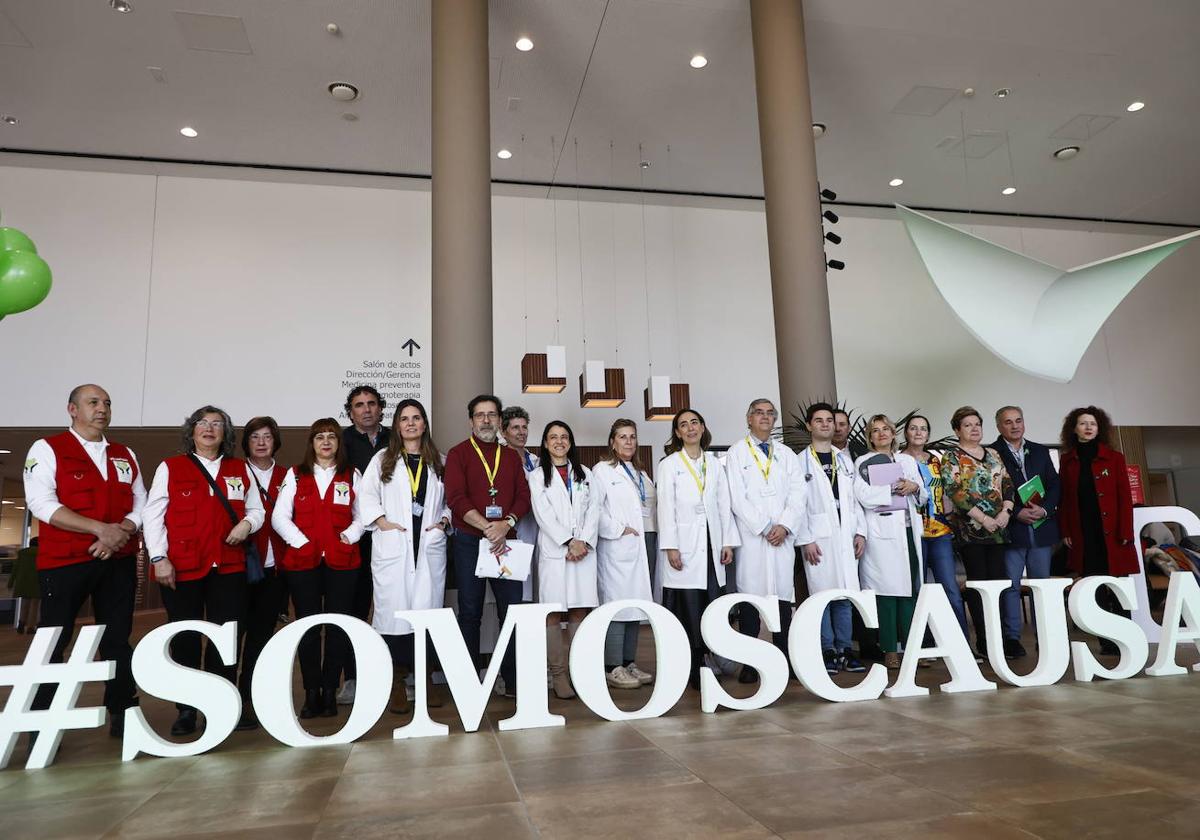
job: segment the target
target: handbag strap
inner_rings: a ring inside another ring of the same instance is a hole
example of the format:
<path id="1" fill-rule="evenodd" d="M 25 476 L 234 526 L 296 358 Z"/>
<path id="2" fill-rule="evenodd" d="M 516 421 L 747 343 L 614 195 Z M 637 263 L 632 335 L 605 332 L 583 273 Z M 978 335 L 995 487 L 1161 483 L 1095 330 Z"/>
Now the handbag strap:
<path id="1" fill-rule="evenodd" d="M 255 483 L 260 496 L 266 505 L 274 506 L 274 500 L 260 482 L 252 466 L 249 471 L 252 478 Z"/>
<path id="2" fill-rule="evenodd" d="M 188 457 L 194 464 L 207 481 L 214 494 L 219 500 L 230 518 L 232 525 L 237 526 L 241 520 L 234 511 L 227 497 L 215 480 L 195 455 L 194 453 L 188 453 Z"/>

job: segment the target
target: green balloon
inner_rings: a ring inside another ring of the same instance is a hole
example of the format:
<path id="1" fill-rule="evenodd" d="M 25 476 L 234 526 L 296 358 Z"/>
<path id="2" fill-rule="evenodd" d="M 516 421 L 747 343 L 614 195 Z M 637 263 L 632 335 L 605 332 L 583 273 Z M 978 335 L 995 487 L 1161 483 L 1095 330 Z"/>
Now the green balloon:
<path id="1" fill-rule="evenodd" d="M 14 228 L 0 227 L 0 252 L 9 251 L 19 251 L 37 253 L 37 249 L 34 243 L 26 234 Z"/>
<path id="2" fill-rule="evenodd" d="M 29 310 L 43 301 L 49 293 L 52 283 L 52 274 L 49 265 L 35 253 L 24 251 L 2 251 L 0 255 L 0 315 L 12 314 Z"/>

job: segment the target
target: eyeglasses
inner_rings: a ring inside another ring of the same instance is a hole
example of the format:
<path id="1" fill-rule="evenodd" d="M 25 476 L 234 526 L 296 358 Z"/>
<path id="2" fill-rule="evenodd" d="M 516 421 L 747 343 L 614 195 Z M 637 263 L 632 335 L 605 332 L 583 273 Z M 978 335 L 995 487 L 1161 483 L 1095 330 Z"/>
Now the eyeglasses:
<path id="1" fill-rule="evenodd" d="M 225 425 L 224 420 L 213 420 L 201 419 L 196 422 L 196 427 L 214 429 L 223 429 Z"/>
<path id="2" fill-rule="evenodd" d="M 498 412 L 493 411 L 491 412 L 477 412 L 473 415 L 473 419 L 479 420 L 490 419 L 498 419 L 500 415 Z"/>
<path id="3" fill-rule="evenodd" d="M 773 418 L 777 417 L 777 412 L 774 410 L 768 410 L 756 409 L 750 413 L 753 416 L 759 416 Z"/>

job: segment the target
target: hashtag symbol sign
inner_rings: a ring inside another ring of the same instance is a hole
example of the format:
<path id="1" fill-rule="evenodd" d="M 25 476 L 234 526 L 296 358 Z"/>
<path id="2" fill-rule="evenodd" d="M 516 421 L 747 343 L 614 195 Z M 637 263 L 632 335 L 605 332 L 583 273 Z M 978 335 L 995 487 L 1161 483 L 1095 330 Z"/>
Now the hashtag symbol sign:
<path id="1" fill-rule="evenodd" d="M 67 662 L 50 663 L 52 653 L 63 628 L 41 628 L 34 637 L 23 664 L 0 667 L 0 686 L 11 686 L 12 690 L 0 717 L 0 770 L 7 766 L 20 732 L 36 733 L 36 739 L 25 765 L 26 769 L 42 769 L 53 761 L 65 730 L 97 728 L 104 724 L 106 710 L 102 707 L 75 707 L 84 682 L 107 681 L 115 676 L 115 661 L 94 661 L 104 629 L 103 624 L 82 627 Z M 58 684 L 48 710 L 31 710 L 37 686 L 42 684 Z"/>

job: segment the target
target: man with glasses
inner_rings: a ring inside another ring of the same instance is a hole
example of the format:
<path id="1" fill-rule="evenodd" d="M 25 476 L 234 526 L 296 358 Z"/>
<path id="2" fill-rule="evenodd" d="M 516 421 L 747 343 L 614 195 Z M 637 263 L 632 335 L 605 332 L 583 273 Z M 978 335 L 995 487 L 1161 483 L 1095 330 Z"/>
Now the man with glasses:
<path id="1" fill-rule="evenodd" d="M 521 458 L 523 467 L 527 476 L 539 466 L 539 457 L 527 449 L 530 418 L 528 412 L 520 406 L 510 406 L 502 410 L 501 431 L 505 445 L 516 451 Z M 536 570 L 536 549 L 538 534 L 537 523 L 532 511 L 519 519 L 516 528 L 518 539 L 535 546 L 533 566 Z M 532 572 L 523 583 L 523 602 L 530 603 L 535 601 L 534 575 Z"/>
<path id="2" fill-rule="evenodd" d="M 743 544 L 735 549 L 735 579 L 738 592 L 777 598 L 781 631 L 773 634 L 773 643 L 787 655 L 787 639 L 795 596 L 795 557 L 794 538 L 805 509 L 805 484 L 797 456 L 787 447 L 773 441 L 771 436 L 777 417 L 777 410 L 770 400 L 761 397 L 750 404 L 746 416 L 748 435 L 728 448 L 725 465 L 730 491 L 732 509 Z M 742 633 L 757 638 L 761 628 L 759 611 L 749 603 L 739 606 L 739 626 Z M 739 678 L 740 683 L 754 683 L 759 678 L 754 668 L 743 665 Z"/>
<path id="3" fill-rule="evenodd" d="M 516 523 L 530 511 L 530 492 L 521 458 L 515 450 L 498 442 L 502 405 L 500 399 L 493 395 L 479 395 L 470 401 L 468 408 L 471 437 L 447 451 L 445 468 L 445 491 L 455 530 L 450 544 L 457 586 L 458 621 L 464 640 L 477 668 L 480 664 L 480 628 L 486 583 L 490 582 L 502 627 L 509 605 L 521 603 L 522 581 L 475 577 L 475 572 L 481 540 L 486 540 L 493 552 L 502 551 L 508 539 L 516 539 Z M 501 669 L 506 695 L 515 697 L 516 681 L 515 655 L 511 645 L 502 660 Z"/>

